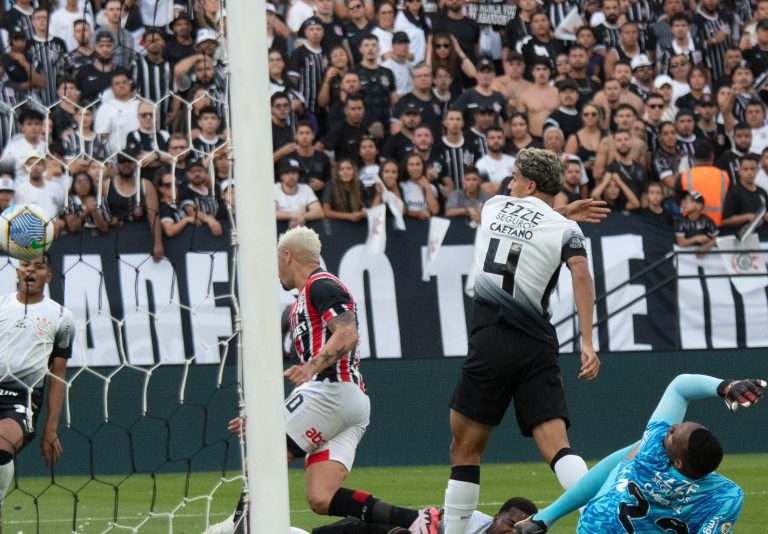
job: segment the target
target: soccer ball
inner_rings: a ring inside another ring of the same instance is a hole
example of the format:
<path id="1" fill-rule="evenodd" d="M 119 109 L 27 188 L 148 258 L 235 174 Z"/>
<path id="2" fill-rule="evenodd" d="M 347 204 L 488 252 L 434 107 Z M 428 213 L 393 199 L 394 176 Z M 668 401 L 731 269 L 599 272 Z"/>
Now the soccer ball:
<path id="1" fill-rule="evenodd" d="M 10 256 L 21 261 L 28 261 L 42 256 L 50 247 L 54 239 L 54 226 L 40 207 L 32 204 L 24 205 L 10 205 L 0 216 L 0 248 Z"/>

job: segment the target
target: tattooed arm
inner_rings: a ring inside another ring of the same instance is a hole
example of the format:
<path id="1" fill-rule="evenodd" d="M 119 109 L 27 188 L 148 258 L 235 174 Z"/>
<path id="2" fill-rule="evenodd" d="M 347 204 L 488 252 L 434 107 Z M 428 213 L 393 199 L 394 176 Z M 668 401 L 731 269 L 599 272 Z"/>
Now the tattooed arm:
<path id="1" fill-rule="evenodd" d="M 356 317 L 352 311 L 345 311 L 329 321 L 327 325 L 332 334 L 328 341 L 321 349 L 319 354 L 303 365 L 295 365 L 285 371 L 284 376 L 291 380 L 296 387 L 310 380 L 318 373 L 335 364 L 338 360 L 357 346 L 359 340 Z"/>

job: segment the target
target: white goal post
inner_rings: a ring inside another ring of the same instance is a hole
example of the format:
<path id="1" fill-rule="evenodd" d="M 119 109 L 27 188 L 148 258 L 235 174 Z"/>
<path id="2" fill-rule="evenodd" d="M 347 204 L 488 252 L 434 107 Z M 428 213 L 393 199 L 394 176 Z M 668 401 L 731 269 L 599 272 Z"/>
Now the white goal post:
<path id="1" fill-rule="evenodd" d="M 271 126 L 268 85 L 265 5 L 263 1 L 231 0 L 227 4 L 228 38 L 231 63 L 230 97 L 234 167 L 238 190 L 237 237 L 240 247 L 238 262 L 240 303 L 243 332 L 243 385 L 247 422 L 246 431 L 247 480 L 250 496 L 250 532 L 259 533 L 289 532 L 287 456 L 282 406 L 284 396 L 283 387 L 277 282 L 276 225 L 273 185 L 274 181 L 272 159 Z"/>

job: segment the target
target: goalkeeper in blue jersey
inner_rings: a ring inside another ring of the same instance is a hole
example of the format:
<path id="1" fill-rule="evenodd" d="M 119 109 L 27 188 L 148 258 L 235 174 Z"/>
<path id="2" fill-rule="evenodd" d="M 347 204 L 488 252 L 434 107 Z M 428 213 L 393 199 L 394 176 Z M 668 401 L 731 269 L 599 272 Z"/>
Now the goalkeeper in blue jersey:
<path id="1" fill-rule="evenodd" d="M 670 383 L 652 416 L 640 441 L 606 457 L 550 506 L 514 526 L 517 534 L 542 534 L 561 517 L 585 505 L 577 530 L 579 534 L 629 533 L 724 534 L 731 532 L 741 510 L 744 492 L 738 485 L 714 471 L 720 463 L 723 453 L 717 438 L 699 423 L 682 422 L 689 401 L 721 395 L 730 410 L 750 406 L 763 397 L 767 382 L 758 379 L 722 380 L 702 375 L 680 375 Z"/>

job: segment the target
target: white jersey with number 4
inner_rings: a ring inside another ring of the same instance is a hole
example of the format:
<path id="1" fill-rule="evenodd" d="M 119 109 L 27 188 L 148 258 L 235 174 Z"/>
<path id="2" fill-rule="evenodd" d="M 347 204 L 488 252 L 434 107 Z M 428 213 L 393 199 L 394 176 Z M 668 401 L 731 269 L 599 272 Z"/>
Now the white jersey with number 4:
<path id="1" fill-rule="evenodd" d="M 71 312 L 51 299 L 46 298 L 40 302 L 26 305 L 18 300 L 16 293 L 0 297 L 0 384 L 19 388 L 20 382 L 27 386 L 38 388 L 43 386 L 43 378 L 47 372 L 51 353 L 68 358 L 70 354 L 75 330 L 75 323 Z"/>
<path id="2" fill-rule="evenodd" d="M 476 271 L 475 294 L 476 299 L 500 308 L 503 313 L 515 316 L 523 315 L 548 320 L 551 315 L 549 308 L 549 297 L 557 282 L 562 262 L 573 256 L 585 256 L 585 239 L 578 225 L 559 214 L 543 201 L 533 196 L 518 198 L 498 195 L 485 203 L 482 212 L 480 238 L 475 250 L 475 265 Z"/>

